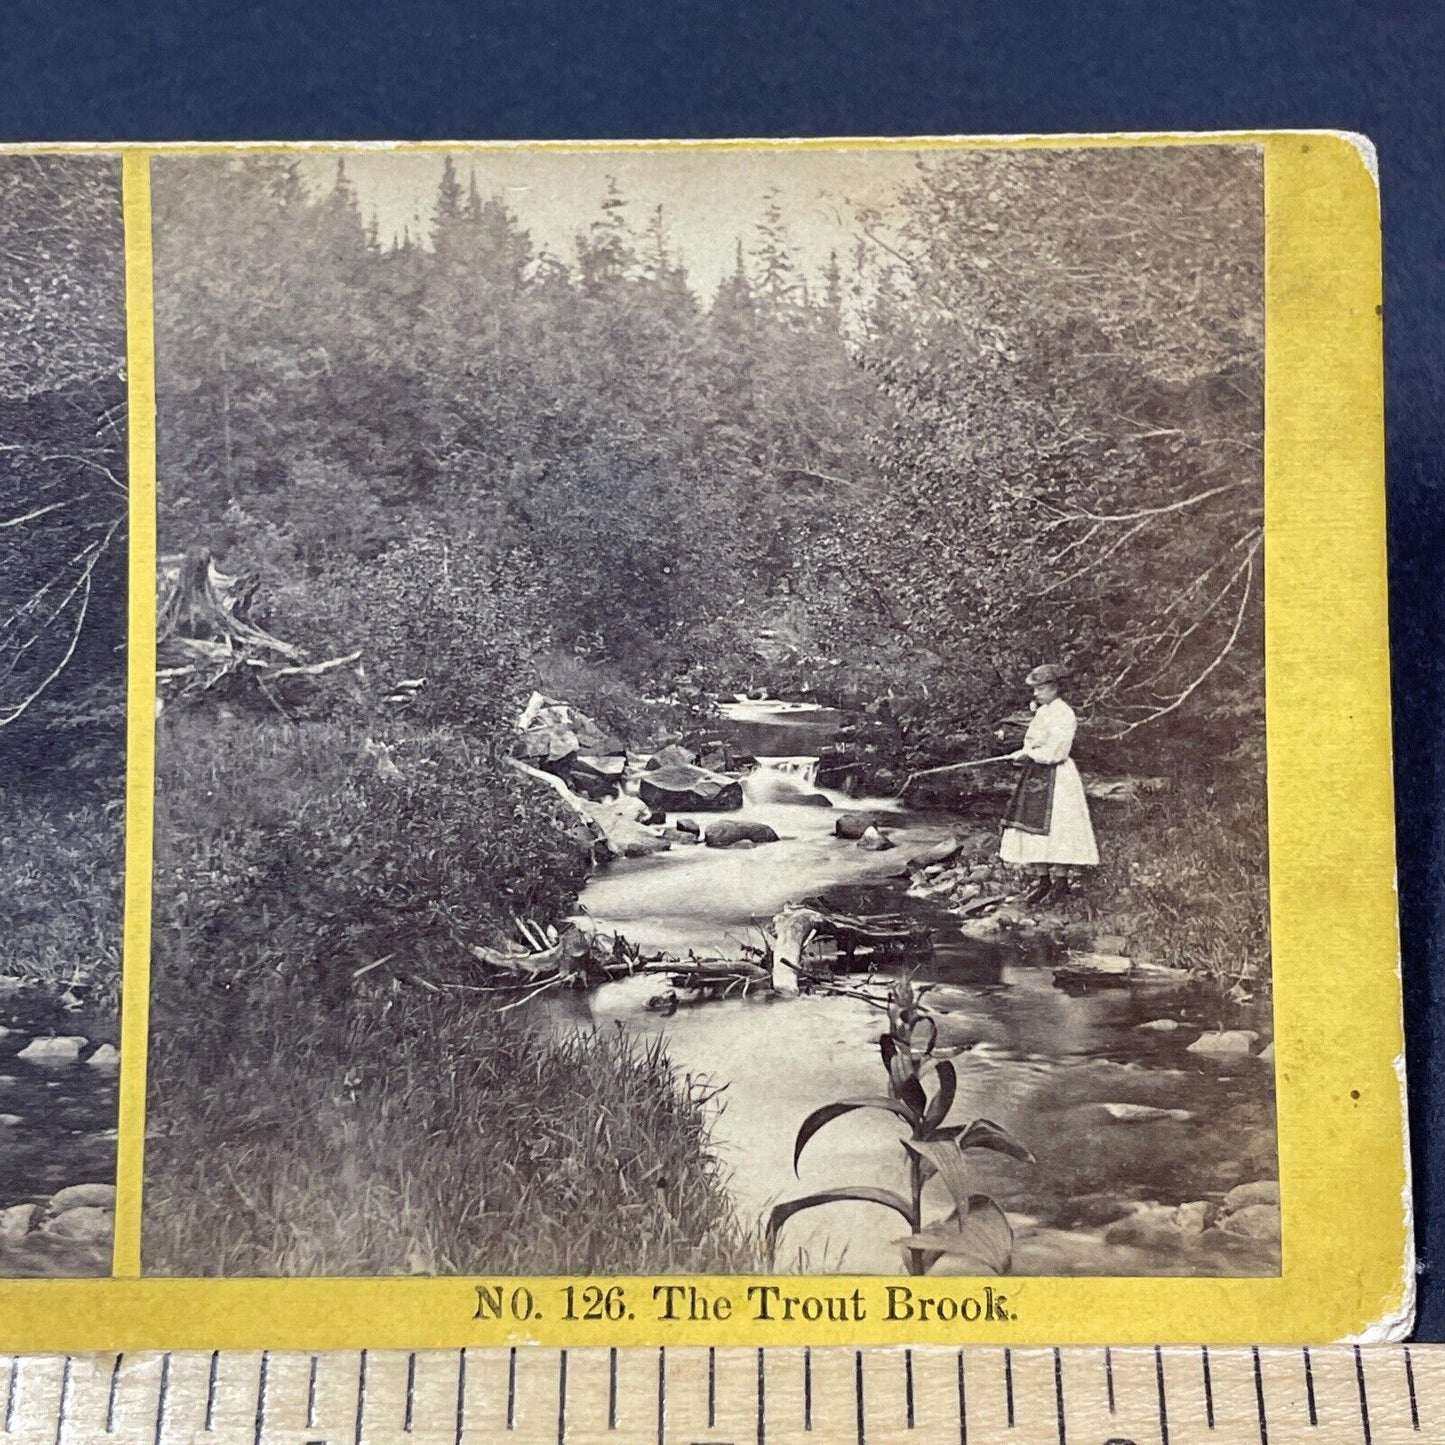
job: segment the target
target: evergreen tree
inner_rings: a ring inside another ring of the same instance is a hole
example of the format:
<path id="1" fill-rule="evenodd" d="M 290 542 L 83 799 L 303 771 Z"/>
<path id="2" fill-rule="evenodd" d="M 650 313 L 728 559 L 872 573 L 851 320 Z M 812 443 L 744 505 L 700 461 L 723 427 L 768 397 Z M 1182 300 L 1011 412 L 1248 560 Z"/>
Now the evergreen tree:
<path id="1" fill-rule="evenodd" d="M 626 213 L 627 204 L 614 177 L 608 176 L 606 194 L 600 205 L 601 213 L 577 239 L 576 244 L 583 288 L 590 295 L 597 296 L 631 276 L 636 265 L 636 255 Z"/>

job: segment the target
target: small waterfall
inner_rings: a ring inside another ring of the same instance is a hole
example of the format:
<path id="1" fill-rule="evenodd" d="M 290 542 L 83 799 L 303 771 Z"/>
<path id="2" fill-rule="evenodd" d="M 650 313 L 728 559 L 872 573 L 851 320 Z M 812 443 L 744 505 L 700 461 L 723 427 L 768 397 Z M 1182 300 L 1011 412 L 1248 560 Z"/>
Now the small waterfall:
<path id="1" fill-rule="evenodd" d="M 791 756 L 789 757 L 760 757 L 756 759 L 759 770 L 771 770 L 790 778 L 801 786 L 815 787 L 819 760 L 818 756 Z"/>
<path id="2" fill-rule="evenodd" d="M 818 761 L 817 756 L 792 756 L 788 757 L 760 757 L 756 759 L 757 767 L 743 779 L 744 795 L 750 804 L 764 804 L 784 799 L 789 795 L 799 795 L 815 787 Z"/>

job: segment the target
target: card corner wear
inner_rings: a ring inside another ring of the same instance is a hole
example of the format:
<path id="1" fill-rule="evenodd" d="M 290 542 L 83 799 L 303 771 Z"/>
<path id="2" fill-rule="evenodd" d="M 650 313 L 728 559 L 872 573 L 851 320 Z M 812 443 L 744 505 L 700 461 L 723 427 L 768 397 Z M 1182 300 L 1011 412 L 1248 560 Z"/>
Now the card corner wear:
<path id="1" fill-rule="evenodd" d="M 1410 1307 L 1383 552 L 1378 217 L 1351 147 L 1293 133 L 706 144 L 0 147 L 0 886 L 21 905 L 0 935 L 0 1343 L 15 1350 L 345 1348 L 680 1345 L 762 1348 L 1394 1337 Z M 1338 1228 L 1339 1178 L 1359 1223 Z"/>

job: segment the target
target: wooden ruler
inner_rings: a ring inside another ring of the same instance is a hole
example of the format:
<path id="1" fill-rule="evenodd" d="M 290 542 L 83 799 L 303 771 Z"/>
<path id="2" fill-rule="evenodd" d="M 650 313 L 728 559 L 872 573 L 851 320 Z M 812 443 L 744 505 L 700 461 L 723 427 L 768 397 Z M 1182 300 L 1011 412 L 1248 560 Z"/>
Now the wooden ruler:
<path id="1" fill-rule="evenodd" d="M 0 1358 L 1 1444 L 198 1442 L 214 1445 L 544 1445 L 912 1445 L 1365 1445 L 1445 1441 L 1445 1347 L 1185 1348 L 559 1349 L 525 1347 L 444 1352 L 134 1354 Z"/>

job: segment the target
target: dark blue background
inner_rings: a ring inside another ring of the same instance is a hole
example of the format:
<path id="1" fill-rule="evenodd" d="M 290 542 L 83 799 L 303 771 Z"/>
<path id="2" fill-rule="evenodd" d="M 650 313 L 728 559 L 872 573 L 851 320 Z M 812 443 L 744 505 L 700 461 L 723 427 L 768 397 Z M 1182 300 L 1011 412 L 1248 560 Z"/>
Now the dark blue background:
<path id="1" fill-rule="evenodd" d="M 1440 996 L 1442 864 L 1433 823 L 1441 790 L 1442 676 L 1437 562 L 1445 536 L 1440 491 L 1445 482 L 1445 317 L 1442 313 L 1442 238 L 1445 234 L 1445 142 L 1439 98 L 1445 74 L 1445 5 L 1319 0 L 1306 4 L 1116 0 L 1092 5 L 1023 0 L 934 5 L 917 0 L 615 5 L 538 0 L 466 5 L 407 0 L 291 4 L 21 3 L 7 6 L 0 38 L 0 139 L 478 138 L 961 133 L 1310 127 L 1361 130 L 1378 145 L 1384 209 L 1388 443 L 1401 893 L 1421 1270 L 1420 1336 L 1445 1339 L 1445 1155 L 1435 1122 L 1445 1088 Z M 1344 1219 L 1352 1181 L 1340 1178 Z"/>

